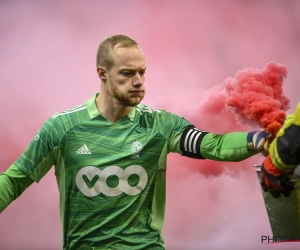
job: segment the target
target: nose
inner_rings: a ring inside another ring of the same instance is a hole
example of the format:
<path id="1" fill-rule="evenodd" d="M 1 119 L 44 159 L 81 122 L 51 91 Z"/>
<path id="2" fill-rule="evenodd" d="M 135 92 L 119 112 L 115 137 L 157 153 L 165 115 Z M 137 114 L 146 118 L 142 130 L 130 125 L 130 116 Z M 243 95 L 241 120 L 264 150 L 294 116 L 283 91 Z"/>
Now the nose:
<path id="1" fill-rule="evenodd" d="M 144 83 L 145 79 L 144 78 L 144 74 L 143 76 L 140 72 L 136 72 L 136 73 L 133 78 L 133 86 L 138 87 L 142 86 Z"/>

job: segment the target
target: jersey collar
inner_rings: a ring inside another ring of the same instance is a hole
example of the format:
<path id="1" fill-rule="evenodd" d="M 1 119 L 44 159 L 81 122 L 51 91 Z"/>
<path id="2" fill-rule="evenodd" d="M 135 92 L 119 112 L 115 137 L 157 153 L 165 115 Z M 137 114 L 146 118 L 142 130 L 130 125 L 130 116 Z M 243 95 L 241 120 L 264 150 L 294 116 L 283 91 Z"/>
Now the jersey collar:
<path id="1" fill-rule="evenodd" d="M 98 110 L 97 106 L 96 105 L 96 97 L 100 94 L 98 93 L 97 93 L 93 95 L 86 103 L 87 110 L 89 115 L 91 119 L 91 120 L 100 115 L 101 115 Z M 133 123 L 136 113 L 136 107 L 133 107 L 131 111 L 130 111 L 127 116 Z"/>
<path id="2" fill-rule="evenodd" d="M 99 112 L 96 105 L 96 101 L 95 101 L 97 96 L 98 96 L 99 93 L 97 93 L 93 95 L 86 103 L 87 110 L 89 115 L 91 119 L 93 119 L 99 115 L 101 114 Z"/>

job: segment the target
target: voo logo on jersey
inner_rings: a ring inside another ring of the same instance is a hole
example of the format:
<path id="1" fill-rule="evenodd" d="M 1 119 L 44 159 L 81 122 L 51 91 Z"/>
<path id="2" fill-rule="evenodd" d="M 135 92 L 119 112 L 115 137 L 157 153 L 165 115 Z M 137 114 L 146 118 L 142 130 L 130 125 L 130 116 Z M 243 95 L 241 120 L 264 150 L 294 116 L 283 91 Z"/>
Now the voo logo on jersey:
<path id="1" fill-rule="evenodd" d="M 79 170 L 76 176 L 76 184 L 78 188 L 85 196 L 92 197 L 98 195 L 102 193 L 107 196 L 117 196 L 123 193 L 132 196 L 136 195 L 143 191 L 146 186 L 148 181 L 148 177 L 147 173 L 144 168 L 138 165 L 131 165 L 123 169 L 117 166 L 109 166 L 102 170 L 96 167 L 92 166 L 86 166 Z M 107 179 L 113 175 L 117 176 L 119 180 L 119 184 L 115 187 L 109 187 L 107 184 Z M 134 186 L 129 185 L 128 178 L 134 174 L 139 175 L 139 182 Z"/>

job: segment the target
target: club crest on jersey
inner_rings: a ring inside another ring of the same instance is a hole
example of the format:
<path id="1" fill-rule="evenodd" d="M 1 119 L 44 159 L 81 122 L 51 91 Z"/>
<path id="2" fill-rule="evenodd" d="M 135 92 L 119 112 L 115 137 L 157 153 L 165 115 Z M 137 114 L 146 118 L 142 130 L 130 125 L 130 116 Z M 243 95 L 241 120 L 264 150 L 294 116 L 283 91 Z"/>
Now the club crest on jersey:
<path id="1" fill-rule="evenodd" d="M 139 158 L 139 154 L 141 151 L 143 147 L 144 146 L 140 143 L 142 142 L 136 141 L 132 144 L 131 148 L 131 152 L 134 153 L 129 157 L 132 159 L 137 159 Z"/>

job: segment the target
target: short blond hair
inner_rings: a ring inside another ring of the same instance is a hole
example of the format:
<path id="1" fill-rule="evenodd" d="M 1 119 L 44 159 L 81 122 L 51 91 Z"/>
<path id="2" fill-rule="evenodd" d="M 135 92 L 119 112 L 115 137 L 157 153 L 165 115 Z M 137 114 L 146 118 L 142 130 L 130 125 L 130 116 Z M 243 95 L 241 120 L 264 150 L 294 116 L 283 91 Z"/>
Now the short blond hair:
<path id="1" fill-rule="evenodd" d="M 120 35 L 116 35 L 109 37 L 102 41 L 98 48 L 96 58 L 96 66 L 103 66 L 109 69 L 113 66 L 114 61 L 113 60 L 112 53 L 114 48 L 118 45 L 118 47 L 125 48 L 127 47 L 138 46 L 138 43 L 134 40 L 129 37 L 128 36 L 119 34 Z"/>

